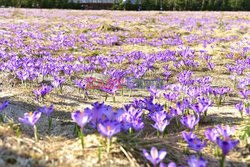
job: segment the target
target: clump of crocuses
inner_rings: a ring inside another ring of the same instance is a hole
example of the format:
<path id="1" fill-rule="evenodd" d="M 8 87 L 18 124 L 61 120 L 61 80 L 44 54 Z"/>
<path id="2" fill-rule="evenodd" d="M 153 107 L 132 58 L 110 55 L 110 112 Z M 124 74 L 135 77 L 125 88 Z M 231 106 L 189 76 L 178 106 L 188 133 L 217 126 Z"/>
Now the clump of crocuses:
<path id="1" fill-rule="evenodd" d="M 239 140 L 235 140 L 231 138 L 235 130 L 235 127 L 232 128 L 227 125 L 226 126 L 218 125 L 217 127 L 212 129 L 210 128 L 209 128 L 205 131 L 205 135 L 207 139 L 208 139 L 212 142 L 218 145 L 218 147 L 220 147 L 222 151 L 221 159 L 220 163 L 220 167 L 224 167 L 226 156 L 229 152 L 237 146 L 239 142 Z"/>
<path id="2" fill-rule="evenodd" d="M 41 97 L 43 101 L 45 97 L 45 96 L 52 91 L 52 87 L 47 85 L 42 85 L 42 87 L 38 89 L 33 91 L 33 92 L 35 95 L 37 100 L 40 100 Z"/>
<path id="3" fill-rule="evenodd" d="M 79 89 L 79 93 L 80 95 L 82 89 L 84 96 L 84 98 L 86 98 L 88 97 L 87 88 L 87 82 L 86 84 L 85 80 L 75 80 L 73 81 L 75 84 Z"/>
<path id="4" fill-rule="evenodd" d="M 54 81 L 52 82 L 52 86 L 55 88 L 59 88 L 60 92 L 61 93 L 62 93 L 63 83 L 67 80 L 65 78 L 61 77 L 54 77 Z"/>
<path id="5" fill-rule="evenodd" d="M 203 142 L 192 132 L 182 132 L 182 135 L 184 139 L 188 144 L 188 147 L 193 150 L 197 152 L 201 152 L 201 151 L 205 146 L 206 148 L 206 141 L 203 141 Z"/>
<path id="6" fill-rule="evenodd" d="M 159 132 L 164 133 L 164 131 L 167 125 L 171 124 L 170 123 L 171 116 L 167 114 L 167 111 L 166 113 L 163 109 L 162 111 L 156 112 L 155 112 L 151 115 L 151 119 L 156 123 L 153 125 L 152 126 Z"/>
<path id="7" fill-rule="evenodd" d="M 41 116 L 41 112 L 39 112 L 35 111 L 34 113 L 30 112 L 31 113 L 24 113 L 24 117 L 23 118 L 19 118 L 19 121 L 22 122 L 22 123 L 33 127 L 35 140 L 38 141 L 38 133 L 36 125 L 37 122 Z"/>
<path id="8" fill-rule="evenodd" d="M 236 104 L 235 107 L 240 113 L 240 114 L 243 119 L 244 112 L 245 110 L 245 114 L 249 115 L 250 114 L 249 110 L 250 106 L 250 103 L 244 102 L 246 103 L 242 102 L 240 102 Z"/>

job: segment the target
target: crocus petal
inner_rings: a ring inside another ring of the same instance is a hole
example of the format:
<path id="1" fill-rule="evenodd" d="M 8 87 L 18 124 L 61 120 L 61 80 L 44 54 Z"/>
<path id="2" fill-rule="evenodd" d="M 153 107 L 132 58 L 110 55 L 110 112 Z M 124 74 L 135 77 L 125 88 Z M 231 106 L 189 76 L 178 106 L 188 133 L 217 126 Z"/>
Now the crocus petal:
<path id="1" fill-rule="evenodd" d="M 174 162 L 170 162 L 168 165 L 168 167 L 176 167 L 176 164 Z"/>
<path id="2" fill-rule="evenodd" d="M 152 147 L 150 153 L 152 157 L 152 159 L 157 159 L 158 157 L 158 150 L 154 147 Z"/>
<path id="3" fill-rule="evenodd" d="M 162 150 L 159 152 L 159 157 L 160 161 L 164 159 L 167 154 L 167 152 Z"/>
<path id="4" fill-rule="evenodd" d="M 223 154 L 226 155 L 239 143 L 239 140 L 229 140 L 231 139 L 225 140 L 221 140 L 218 136 L 216 141 L 218 145 L 222 150 Z"/>

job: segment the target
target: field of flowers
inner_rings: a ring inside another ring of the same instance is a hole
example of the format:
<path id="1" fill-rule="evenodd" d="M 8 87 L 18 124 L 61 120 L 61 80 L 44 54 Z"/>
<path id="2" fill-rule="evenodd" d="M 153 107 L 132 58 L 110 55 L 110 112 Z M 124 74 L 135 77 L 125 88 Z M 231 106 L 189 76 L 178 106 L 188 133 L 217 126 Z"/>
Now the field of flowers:
<path id="1" fill-rule="evenodd" d="M 88 11 L 26 9 L 8 9 L 0 8 L 0 166 L 58 166 L 62 167 L 77 166 L 169 166 L 212 167 L 219 166 L 246 167 L 250 165 L 250 37 L 250 12 L 160 12 Z"/>

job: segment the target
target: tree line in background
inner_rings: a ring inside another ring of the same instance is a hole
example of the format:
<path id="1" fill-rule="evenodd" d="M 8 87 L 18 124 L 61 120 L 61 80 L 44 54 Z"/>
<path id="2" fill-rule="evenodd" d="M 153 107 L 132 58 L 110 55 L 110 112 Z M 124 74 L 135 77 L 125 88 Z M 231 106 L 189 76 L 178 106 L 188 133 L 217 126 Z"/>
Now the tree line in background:
<path id="1" fill-rule="evenodd" d="M 185 10 L 195 11 L 200 10 L 221 11 L 235 11 L 239 10 L 246 11 L 250 11 L 250 0 L 126 0 L 126 3 L 122 0 L 115 0 L 116 3 L 113 4 L 112 9 L 121 10 L 158 10 L 162 7 L 163 10 L 176 10 L 180 11 Z M 83 5 L 79 3 L 74 3 L 73 0 L 0 0 L 0 6 L 9 7 L 13 7 L 36 8 L 49 8 L 70 9 L 83 9 Z M 99 7 L 100 9 L 100 4 Z"/>

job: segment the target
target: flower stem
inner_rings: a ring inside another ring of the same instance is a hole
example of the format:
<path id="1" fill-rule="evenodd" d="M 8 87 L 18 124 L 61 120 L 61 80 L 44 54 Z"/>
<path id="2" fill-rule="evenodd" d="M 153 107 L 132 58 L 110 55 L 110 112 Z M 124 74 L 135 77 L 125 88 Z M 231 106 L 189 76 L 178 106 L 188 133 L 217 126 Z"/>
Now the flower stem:
<path id="1" fill-rule="evenodd" d="M 77 124 L 75 124 L 73 134 L 77 134 L 78 132 L 78 128 Z"/>
<path id="2" fill-rule="evenodd" d="M 34 127 L 34 133 L 35 141 L 38 141 L 38 133 L 36 125 L 34 125 L 33 129 Z"/>
<path id="3" fill-rule="evenodd" d="M 21 134 L 20 127 L 17 127 L 16 132 L 16 137 L 20 137 Z"/>
<path id="4" fill-rule="evenodd" d="M 60 87 L 60 94 L 64 93 L 63 92 L 63 88 L 62 85 L 58 87 Z"/>
<path id="5" fill-rule="evenodd" d="M 176 115 L 175 120 L 176 123 L 178 130 L 180 126 L 179 123 L 177 116 Z"/>
<path id="6" fill-rule="evenodd" d="M 131 97 L 132 89 L 130 89 L 129 93 L 129 97 Z"/>
<path id="7" fill-rule="evenodd" d="M 4 123 L 4 118 L 3 114 L 0 114 L 0 122 Z"/>
<path id="8" fill-rule="evenodd" d="M 79 128 L 78 134 L 81 141 L 81 144 L 83 150 L 84 148 L 84 136 L 83 132 L 81 128 Z"/>
<path id="9" fill-rule="evenodd" d="M 207 114 L 207 111 L 208 110 L 204 111 L 204 115 L 206 118 Z"/>
<path id="10" fill-rule="evenodd" d="M 160 133 L 157 129 L 157 137 L 161 136 L 160 135 Z"/>
<path id="11" fill-rule="evenodd" d="M 222 157 L 220 163 L 220 167 L 224 167 L 225 163 L 225 157 L 226 159 L 225 155 L 222 155 Z"/>
<path id="12" fill-rule="evenodd" d="M 167 109 L 167 103 L 165 101 L 164 107 L 166 111 Z"/>
<path id="13" fill-rule="evenodd" d="M 106 103 L 108 96 L 108 95 L 106 92 L 105 101 Z"/>
<path id="14" fill-rule="evenodd" d="M 163 137 L 165 137 L 168 133 L 167 129 L 166 127 L 162 134 Z"/>
<path id="15" fill-rule="evenodd" d="M 115 93 L 113 96 L 113 103 L 115 103 Z"/>
<path id="16" fill-rule="evenodd" d="M 42 98 L 42 104 L 44 104 L 44 97 L 42 95 L 41 100 Z"/>
<path id="17" fill-rule="evenodd" d="M 107 138 L 107 152 L 109 155 L 111 143 L 111 139 L 109 138 Z"/>
<path id="18" fill-rule="evenodd" d="M 101 152 L 102 154 L 101 150 L 101 146 L 99 145 L 98 145 L 98 162 L 101 162 Z"/>
<path id="19" fill-rule="evenodd" d="M 50 117 L 48 117 L 48 131 L 50 132 L 52 125 L 52 118 Z"/>
<path id="20" fill-rule="evenodd" d="M 133 132 L 131 126 L 129 129 L 129 134 L 132 134 Z"/>

